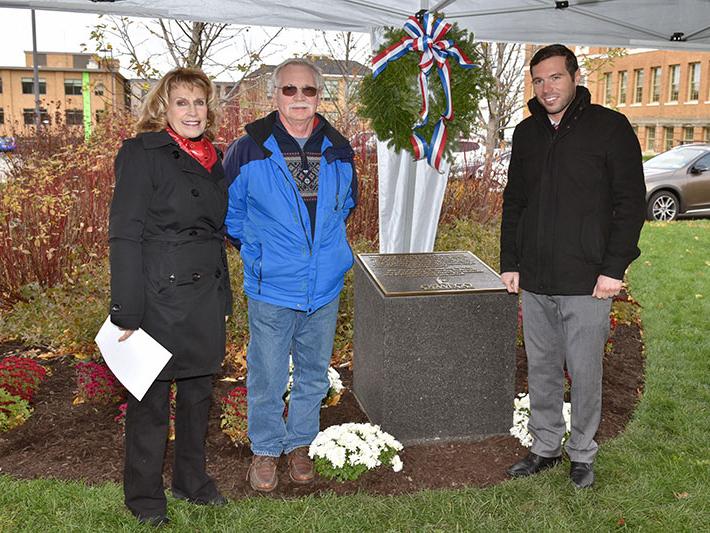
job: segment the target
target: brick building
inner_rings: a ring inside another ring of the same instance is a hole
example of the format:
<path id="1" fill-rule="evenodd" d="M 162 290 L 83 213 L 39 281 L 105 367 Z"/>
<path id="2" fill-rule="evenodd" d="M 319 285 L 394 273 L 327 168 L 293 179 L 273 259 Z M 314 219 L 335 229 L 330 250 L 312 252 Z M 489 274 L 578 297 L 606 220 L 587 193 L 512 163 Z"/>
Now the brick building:
<path id="1" fill-rule="evenodd" d="M 37 54 L 38 62 L 41 121 L 50 126 L 58 121 L 71 126 L 83 127 L 95 124 L 107 109 L 127 106 L 125 80 L 119 72 L 119 62 L 111 59 L 102 60 L 98 63 L 95 54 L 81 53 L 42 52 Z M 0 66 L 0 135 L 9 135 L 22 132 L 24 128 L 33 126 L 35 121 L 35 99 L 33 89 L 33 75 L 32 52 L 25 52 L 25 67 Z"/>
<path id="2" fill-rule="evenodd" d="M 643 151 L 648 154 L 661 152 L 678 145 L 693 142 L 710 142 L 710 52 L 637 49 L 628 49 L 624 55 L 602 63 L 590 73 L 583 73 L 583 84 L 589 88 L 593 102 L 615 109 L 626 115 L 636 131 Z M 578 47 L 575 51 L 580 58 L 587 56 L 594 62 L 607 49 Z M 533 94 L 529 75 L 526 71 L 525 92 L 529 99 Z"/>

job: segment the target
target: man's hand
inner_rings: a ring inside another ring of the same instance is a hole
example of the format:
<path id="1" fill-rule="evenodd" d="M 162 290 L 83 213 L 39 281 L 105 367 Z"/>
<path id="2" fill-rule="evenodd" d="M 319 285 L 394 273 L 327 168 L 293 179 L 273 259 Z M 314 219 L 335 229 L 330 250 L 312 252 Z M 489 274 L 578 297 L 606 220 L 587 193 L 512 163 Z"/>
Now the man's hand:
<path id="1" fill-rule="evenodd" d="M 120 330 L 124 332 L 118 340 L 118 342 L 120 342 L 124 341 L 130 337 L 134 332 L 136 330 L 132 330 L 119 328 Z"/>
<path id="2" fill-rule="evenodd" d="M 618 280 L 613 278 L 602 275 L 599 275 L 593 291 L 592 296 L 601 299 L 605 299 L 617 295 L 620 291 L 622 287 L 622 280 Z"/>
<path id="3" fill-rule="evenodd" d="M 519 293 L 519 272 L 503 272 L 501 275 L 501 280 L 504 284 L 506 288 L 509 293 Z"/>

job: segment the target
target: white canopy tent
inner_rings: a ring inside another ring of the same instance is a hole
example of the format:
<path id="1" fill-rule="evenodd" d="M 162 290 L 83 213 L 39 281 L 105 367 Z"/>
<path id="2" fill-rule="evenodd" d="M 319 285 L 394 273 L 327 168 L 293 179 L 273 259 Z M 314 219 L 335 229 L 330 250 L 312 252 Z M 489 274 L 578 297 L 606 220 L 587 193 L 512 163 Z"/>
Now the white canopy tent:
<path id="1" fill-rule="evenodd" d="M 444 5 L 443 11 L 448 19 L 473 32 L 479 40 L 539 43 L 559 42 L 573 44 L 674 49 L 710 49 L 710 0 L 452 0 L 423 2 L 419 0 L 103 0 L 0 0 L 0 7 L 23 8 L 116 14 L 125 16 L 156 17 L 253 25 L 294 27 L 367 32 L 379 26 L 400 26 L 406 18 L 425 6 L 435 10 L 438 5 Z M 671 41 L 673 34 L 680 34 L 677 41 Z"/>
<path id="2" fill-rule="evenodd" d="M 710 0 L 431 0 L 200 0 L 0 0 L 0 7 L 99 13 L 156 18 L 168 18 L 249 25 L 276 26 L 329 30 L 370 32 L 374 37 L 382 26 L 401 26 L 407 18 L 423 8 L 443 11 L 447 19 L 474 33 L 477 40 L 540 43 L 560 42 L 565 44 L 676 49 L 695 49 L 710 50 Z M 380 248 L 382 252 L 405 252 L 428 251 L 432 249 L 448 171 L 440 175 L 423 162 L 415 162 L 405 153 L 392 153 L 381 144 L 378 148 L 380 192 Z"/>

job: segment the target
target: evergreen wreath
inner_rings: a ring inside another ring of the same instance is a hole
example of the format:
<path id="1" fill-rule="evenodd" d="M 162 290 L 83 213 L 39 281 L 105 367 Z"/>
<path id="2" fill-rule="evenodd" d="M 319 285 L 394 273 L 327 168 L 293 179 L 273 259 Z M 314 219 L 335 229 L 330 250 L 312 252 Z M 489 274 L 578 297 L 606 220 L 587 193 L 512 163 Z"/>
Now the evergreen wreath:
<path id="1" fill-rule="evenodd" d="M 370 120 L 372 128 L 380 141 L 386 141 L 389 148 L 396 150 L 405 150 L 414 156 L 414 150 L 410 141 L 413 127 L 418 123 L 421 106 L 421 94 L 418 81 L 420 53 L 411 51 L 391 63 L 374 79 L 370 72 L 362 81 L 359 93 L 360 99 L 359 115 Z M 462 69 L 453 58 L 449 58 L 451 77 L 451 93 L 454 116 L 447 124 L 447 142 L 443 152 L 449 160 L 458 139 L 469 137 L 476 115 L 483 90 L 490 82 L 482 68 Z M 427 124 L 418 129 L 425 139 L 431 139 L 434 128 L 440 116 L 445 112 L 446 100 L 437 71 L 433 67 L 429 77 L 429 118 Z M 445 38 L 454 42 L 472 60 L 479 56 L 472 34 L 454 23 Z M 403 29 L 389 28 L 385 31 L 386 42 L 378 50 L 378 54 L 407 35 Z"/>

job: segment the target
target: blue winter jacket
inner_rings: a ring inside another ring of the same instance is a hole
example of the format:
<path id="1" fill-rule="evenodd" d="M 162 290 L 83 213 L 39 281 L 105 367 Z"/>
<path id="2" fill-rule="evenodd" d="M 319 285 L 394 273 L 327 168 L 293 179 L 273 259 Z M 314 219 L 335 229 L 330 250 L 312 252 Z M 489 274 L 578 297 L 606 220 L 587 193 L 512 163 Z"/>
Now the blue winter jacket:
<path id="1" fill-rule="evenodd" d="M 345 220 L 355 204 L 356 180 L 352 149 L 347 140 L 319 115 L 318 131 L 322 138 L 315 232 L 312 231 L 307 209 L 274 135 L 278 113 L 274 112 L 266 117 L 248 125 L 244 136 L 230 146 L 225 157 L 224 166 L 229 185 L 229 204 L 226 219 L 228 236 L 239 249 L 244 268 L 244 291 L 248 297 L 276 305 L 312 313 L 338 296 L 344 284 L 344 275 L 353 263 L 353 255 L 346 238 Z"/>

